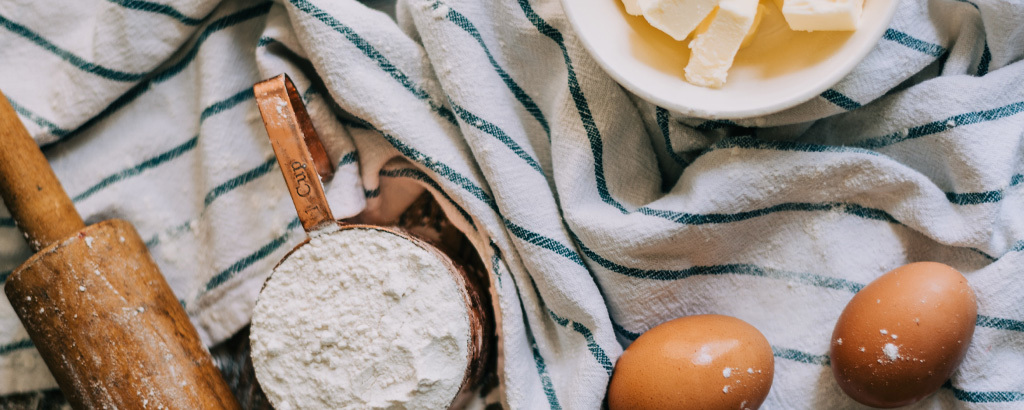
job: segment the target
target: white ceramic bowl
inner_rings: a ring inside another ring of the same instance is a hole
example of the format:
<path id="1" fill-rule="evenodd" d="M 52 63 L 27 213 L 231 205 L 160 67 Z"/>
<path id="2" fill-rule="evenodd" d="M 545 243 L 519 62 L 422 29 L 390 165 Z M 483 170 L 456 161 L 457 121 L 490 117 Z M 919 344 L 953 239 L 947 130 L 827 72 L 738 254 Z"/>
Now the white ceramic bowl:
<path id="1" fill-rule="evenodd" d="M 603 69 L 622 85 L 642 98 L 670 110 L 693 116 L 712 119 L 736 119 L 763 115 L 787 109 L 818 96 L 850 72 L 874 47 L 886 30 L 896 10 L 898 0 L 866 0 L 859 28 L 852 32 L 800 32 L 789 30 L 781 13 L 771 1 L 762 2 L 767 9 L 755 40 L 738 53 L 725 85 L 718 89 L 699 87 L 684 81 L 684 70 L 689 58 L 688 42 L 679 42 L 649 25 L 643 17 L 627 15 L 621 0 L 561 0 L 566 14 L 584 45 Z"/>

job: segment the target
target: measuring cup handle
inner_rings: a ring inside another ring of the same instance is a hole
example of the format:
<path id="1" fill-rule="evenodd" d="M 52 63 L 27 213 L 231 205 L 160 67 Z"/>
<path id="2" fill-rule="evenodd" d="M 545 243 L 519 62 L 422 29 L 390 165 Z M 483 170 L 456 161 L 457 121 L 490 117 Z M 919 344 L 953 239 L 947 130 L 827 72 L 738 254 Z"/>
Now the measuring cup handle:
<path id="1" fill-rule="evenodd" d="M 333 167 L 313 126 L 300 96 L 291 80 L 284 73 L 270 79 L 258 83 L 253 87 L 256 100 L 273 148 L 300 220 L 307 233 L 336 223 L 326 199 L 320 177 L 328 179 L 333 175 Z"/>

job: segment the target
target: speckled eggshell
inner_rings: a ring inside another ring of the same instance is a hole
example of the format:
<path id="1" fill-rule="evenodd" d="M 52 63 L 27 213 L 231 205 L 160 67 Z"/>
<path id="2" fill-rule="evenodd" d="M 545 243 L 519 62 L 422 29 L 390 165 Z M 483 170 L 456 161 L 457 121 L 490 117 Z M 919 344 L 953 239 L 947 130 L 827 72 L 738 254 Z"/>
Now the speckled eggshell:
<path id="1" fill-rule="evenodd" d="M 878 278 L 855 295 L 839 317 L 831 339 L 830 356 L 833 374 L 842 390 L 856 401 L 869 406 L 885 408 L 904 406 L 918 401 L 936 391 L 952 374 L 963 359 L 973 336 L 977 315 L 977 305 L 975 295 L 964 276 L 950 266 L 933 262 L 917 262 L 900 267 Z"/>
<path id="2" fill-rule="evenodd" d="M 774 360 L 771 348 L 767 340 L 756 328 L 737 318 L 719 315 L 699 315 L 675 319 L 657 326 L 644 333 L 626 349 L 616 364 L 608 392 L 609 410 L 632 409 L 757 409 L 767 396 L 773 380 Z"/>

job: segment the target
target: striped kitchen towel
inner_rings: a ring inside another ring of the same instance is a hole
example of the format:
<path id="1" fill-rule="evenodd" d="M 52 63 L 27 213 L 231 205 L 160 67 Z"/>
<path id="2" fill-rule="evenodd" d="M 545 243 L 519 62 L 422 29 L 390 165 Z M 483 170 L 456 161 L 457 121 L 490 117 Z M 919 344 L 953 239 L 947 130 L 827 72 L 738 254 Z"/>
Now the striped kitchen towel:
<path id="1" fill-rule="evenodd" d="M 874 278 L 907 262 L 933 259 L 964 271 L 979 297 L 978 328 L 964 364 L 941 391 L 912 408 L 1024 408 L 1024 180 L 1024 2 L 1000 0 L 902 0 L 896 17 L 875 50 L 849 76 L 820 96 L 786 112 L 735 122 L 686 118 L 641 100 L 614 83 L 584 50 L 556 0 L 402 0 L 396 21 L 353 0 L 77 0 L 5 0 L 0 2 L 0 86 L 42 147 L 81 212 L 91 222 L 117 217 L 134 222 L 207 344 L 223 340 L 247 324 L 258 288 L 276 262 L 303 237 L 249 88 L 258 80 L 286 71 L 296 81 L 339 172 L 326 187 L 336 215 L 387 219 L 413 195 L 430 190 L 473 242 L 491 269 L 503 351 L 499 369 L 504 403 L 511 408 L 597 409 L 601 404 L 616 358 L 640 333 L 666 320 L 689 314 L 716 313 L 740 317 L 765 333 L 776 355 L 776 380 L 764 409 L 858 408 L 833 382 L 827 357 L 832 326 L 848 300 Z M 54 383 L 7 303 L 0 303 L 0 393 L 52 388 Z M 10 217 L 0 219 L 0 270 L 3 277 L 30 255 Z"/>

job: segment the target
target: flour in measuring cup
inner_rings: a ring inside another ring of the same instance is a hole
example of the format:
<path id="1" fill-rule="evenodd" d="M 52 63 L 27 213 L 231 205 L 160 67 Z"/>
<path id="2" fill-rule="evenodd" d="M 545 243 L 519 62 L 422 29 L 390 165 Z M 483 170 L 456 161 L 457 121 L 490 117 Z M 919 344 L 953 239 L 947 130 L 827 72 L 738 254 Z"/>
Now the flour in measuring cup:
<path id="1" fill-rule="evenodd" d="M 470 335 L 469 320 L 462 290 L 439 257 L 394 234 L 371 229 L 348 229 L 313 235 L 309 243 L 298 249 L 277 267 L 259 297 L 254 313 L 251 331 L 252 356 L 257 378 L 275 409 L 380 408 L 435 409 L 447 407 L 460 389 L 466 369 Z"/>

